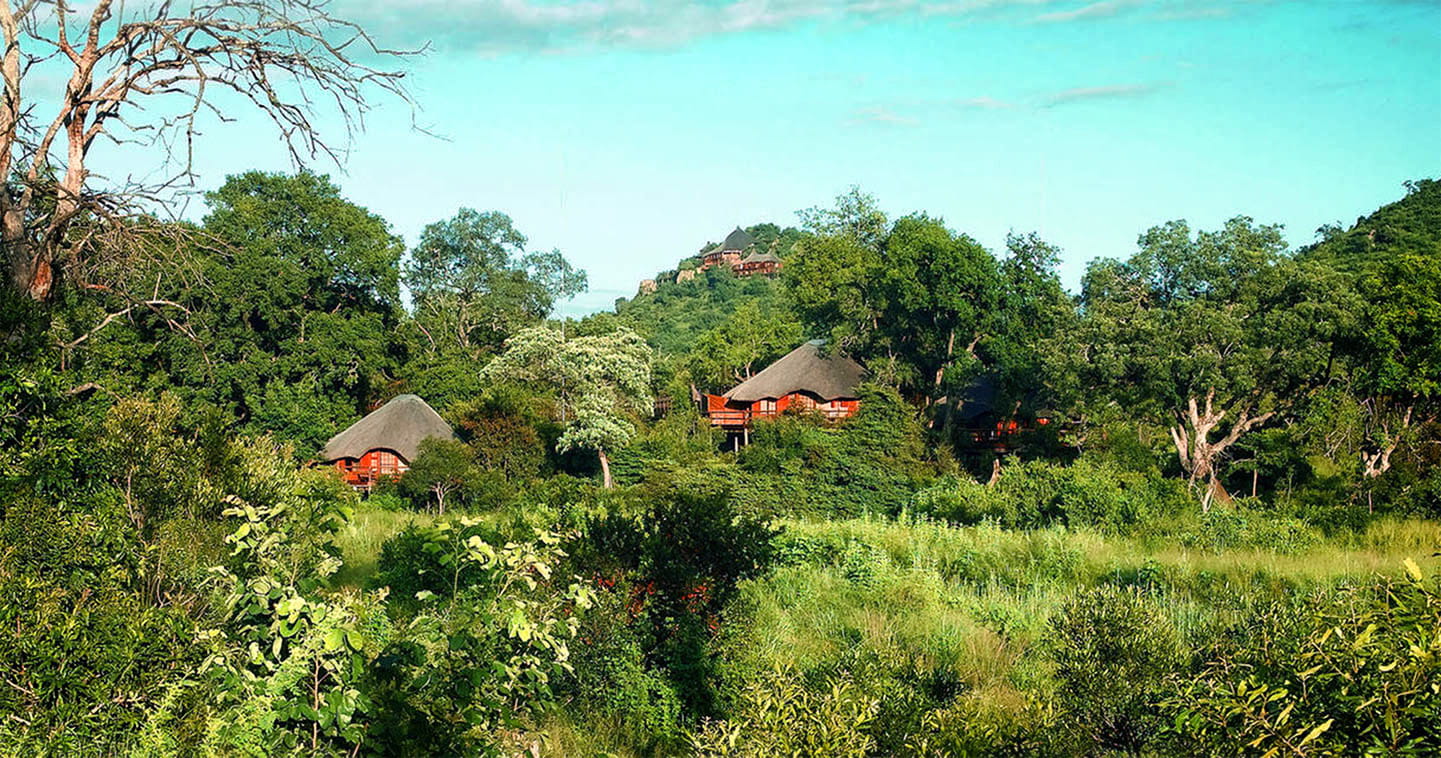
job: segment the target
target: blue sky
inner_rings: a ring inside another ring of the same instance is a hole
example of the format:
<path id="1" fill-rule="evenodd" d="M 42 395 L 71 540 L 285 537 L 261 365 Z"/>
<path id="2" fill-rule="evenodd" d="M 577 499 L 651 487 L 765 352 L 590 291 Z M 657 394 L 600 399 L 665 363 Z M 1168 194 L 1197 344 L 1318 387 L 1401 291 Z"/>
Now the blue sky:
<path id="1" fill-rule="evenodd" d="M 333 9 L 367 24 L 395 46 L 431 41 L 431 53 L 410 63 L 419 121 L 446 139 L 414 133 L 406 107 L 381 101 L 342 169 L 324 166 L 351 199 L 386 218 L 411 243 L 426 223 L 451 216 L 459 206 L 506 211 L 537 248 L 557 247 L 590 274 L 592 291 L 562 309 L 569 314 L 605 308 L 645 278 L 737 226 L 763 221 L 794 224 L 796 209 L 824 204 L 853 183 L 874 194 L 892 214 L 926 210 L 998 251 L 1008 230 L 1037 231 L 1064 249 L 1063 276 L 1073 286 L 1090 258 L 1127 255 L 1143 229 L 1176 217 L 1210 229 L 1237 213 L 1285 225 L 1292 243 L 1309 242 L 1317 225 L 1356 218 L 1402 195 L 1402 180 L 1441 175 L 1441 2 L 1267 2 L 1263 0 L 951 0 L 798 0 L 686 3 L 610 0 L 556 3 L 521 0 L 337 0 Z M 288 169 L 285 153 L 258 121 L 210 128 L 196 160 L 206 188 L 246 168 Z"/>

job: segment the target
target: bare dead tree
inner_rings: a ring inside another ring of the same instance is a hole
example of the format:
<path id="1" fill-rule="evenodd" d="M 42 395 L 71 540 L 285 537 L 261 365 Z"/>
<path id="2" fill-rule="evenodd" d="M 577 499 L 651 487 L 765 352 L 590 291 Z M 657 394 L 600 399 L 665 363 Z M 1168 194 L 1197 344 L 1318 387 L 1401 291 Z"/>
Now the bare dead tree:
<path id="1" fill-rule="evenodd" d="M 1186 412 L 1177 414 L 1177 422 L 1169 430 L 1181 465 L 1193 490 L 1204 486 L 1201 497 L 1203 511 L 1207 511 L 1213 499 L 1221 488 L 1217 473 L 1217 462 L 1229 447 L 1250 430 L 1265 423 L 1274 416 L 1274 411 L 1252 415 L 1250 409 L 1243 407 L 1238 409 L 1236 419 L 1225 435 L 1214 441 L 1209 436 L 1226 417 L 1228 410 L 1215 407 L 1215 389 L 1209 389 L 1202 404 L 1193 396 L 1189 397 Z"/>
<path id="2" fill-rule="evenodd" d="M 36 301 L 50 300 L 61 278 L 117 295 L 119 307 L 100 326 L 142 308 L 162 308 L 176 304 L 141 292 L 121 291 L 122 277 L 99 280 L 101 273 L 129 273 L 123 258 L 154 246 L 135 243 L 137 235 L 154 234 L 162 227 L 153 216 L 169 192 L 193 183 L 193 151 L 203 120 L 232 121 L 238 117 L 234 101 L 262 114 L 274 125 L 296 166 L 318 159 L 341 160 L 343 148 L 317 127 L 321 112 L 339 113 L 347 141 L 363 124 L 372 93 L 389 93 L 410 104 L 401 71 L 386 66 L 413 52 L 384 49 L 358 24 L 331 15 L 328 0 L 217 0 L 180 7 L 168 0 L 133 5 L 97 0 L 82 13 L 63 0 L 0 0 L 0 33 L 4 46 L 0 61 L 0 175 L 8 181 L 0 197 L 0 238 L 11 288 Z M 157 148 L 161 179 L 102 187 L 86 166 L 97 141 L 117 146 L 139 145 Z M 36 73 L 59 71 L 69 76 L 62 90 L 31 96 L 28 85 L 40 81 Z"/>

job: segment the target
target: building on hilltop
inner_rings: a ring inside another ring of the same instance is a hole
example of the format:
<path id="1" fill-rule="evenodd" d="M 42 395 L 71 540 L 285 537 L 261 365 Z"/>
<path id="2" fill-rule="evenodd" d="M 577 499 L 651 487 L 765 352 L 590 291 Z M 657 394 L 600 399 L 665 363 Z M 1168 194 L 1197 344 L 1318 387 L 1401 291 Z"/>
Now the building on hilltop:
<path id="1" fill-rule="evenodd" d="M 712 426 L 721 428 L 731 435 L 733 447 L 748 441 L 752 419 L 774 417 L 787 412 L 816 412 L 833 421 L 854 415 L 859 409 L 858 388 L 865 373 L 863 368 L 852 359 L 835 353 L 828 355 L 822 353 L 823 340 L 813 340 L 802 345 L 722 395 L 696 396 Z"/>
<path id="2" fill-rule="evenodd" d="M 720 244 L 702 252 L 701 271 L 714 266 L 725 266 L 732 267 L 739 263 L 743 255 L 756 245 L 755 238 L 737 226 Z"/>
<path id="3" fill-rule="evenodd" d="M 403 394 L 392 399 L 330 439 L 321 452 L 319 461 L 336 469 L 347 484 L 366 493 L 381 479 L 399 477 L 407 471 L 419 452 L 420 442 L 433 438 L 451 440 L 458 439 L 451 427 L 419 395 Z"/>

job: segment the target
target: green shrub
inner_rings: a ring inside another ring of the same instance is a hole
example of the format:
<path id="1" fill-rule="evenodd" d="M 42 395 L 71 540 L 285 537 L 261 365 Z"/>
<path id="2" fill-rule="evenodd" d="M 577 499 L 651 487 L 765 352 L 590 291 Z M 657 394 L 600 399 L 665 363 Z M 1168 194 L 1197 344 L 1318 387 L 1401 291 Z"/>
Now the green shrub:
<path id="1" fill-rule="evenodd" d="M 410 506 L 409 502 L 397 494 L 388 491 L 372 493 L 365 501 L 368 506 L 377 510 L 392 512 L 407 511 Z"/>
<path id="2" fill-rule="evenodd" d="M 577 633 L 577 643 L 572 647 L 571 668 L 566 687 L 588 719 L 598 717 L 622 724 L 630 744 L 652 747 L 670 746 L 681 737 L 681 704 L 679 695 L 662 670 L 658 670 L 645 659 L 642 640 L 646 630 L 636 624 L 628 605 L 634 594 L 630 585 L 619 585 L 599 593 L 595 605 L 584 614 Z"/>
<path id="3" fill-rule="evenodd" d="M 1177 540 L 1184 545 L 1217 552 L 1230 549 L 1258 548 L 1286 554 L 1301 552 L 1319 543 L 1322 538 L 1318 531 L 1299 519 L 1292 517 L 1254 510 L 1254 504 L 1239 499 L 1231 508 L 1215 507 L 1200 516 L 1197 526 L 1178 535 Z"/>
<path id="4" fill-rule="evenodd" d="M 1065 752 L 1055 739 L 1056 717 L 1053 710 L 1032 695 L 1001 685 L 969 692 L 949 705 L 927 712 L 921 728 L 906 741 L 907 753 L 918 758 L 961 758 L 1003 756 L 1059 755 Z"/>
<path id="5" fill-rule="evenodd" d="M 1057 611 L 1053 618 L 1046 638 L 1055 664 L 1056 693 L 1065 726 L 1085 742 L 1103 749 L 1136 753 L 1153 742 L 1160 729 L 1155 702 L 1159 701 L 1162 681 L 1182 662 L 1178 637 L 1168 617 L 1150 599 L 1134 590 L 1104 586 L 1084 591 Z"/>
<path id="6" fill-rule="evenodd" d="M 1003 467 L 999 479 L 990 487 L 966 478 L 946 477 L 916 493 L 909 503 L 913 511 L 963 525 L 991 521 L 1013 528 L 1034 528 L 1061 523 L 1073 527 L 1095 527 L 1111 533 L 1126 533 L 1151 520 L 1182 510 L 1193 504 L 1180 483 L 1154 475 L 1127 471 L 1083 460 L 1069 465 L 1040 461 L 1029 461 Z"/>
<path id="7" fill-rule="evenodd" d="M 454 552 L 453 546 L 475 537 L 488 542 L 500 541 L 493 529 L 482 524 L 443 521 L 427 525 L 411 523 L 384 543 L 377 561 L 377 571 L 369 582 L 373 588 L 388 587 L 393 601 L 400 608 L 414 607 L 418 593 L 429 592 L 442 597 L 449 597 L 483 577 L 484 573 L 477 564 L 460 562 L 445 563 L 446 556 Z"/>
<path id="8" fill-rule="evenodd" d="M 1181 678 L 1164 708 L 1173 716 L 1175 749 L 1217 755 L 1244 743 L 1258 752 L 1315 755 L 1426 755 L 1441 752 L 1441 596 L 1434 577 L 1428 577 L 1409 559 L 1403 578 L 1379 578 L 1367 584 L 1275 604 L 1211 646 L 1197 674 Z"/>
<path id="9" fill-rule="evenodd" d="M 693 737 L 691 746 L 696 756 L 719 758 L 723 756 L 807 758 L 814 755 L 841 758 L 863 758 L 875 748 L 875 742 L 868 730 L 879 709 L 879 700 L 848 674 L 838 673 L 815 685 L 810 684 L 795 670 L 772 670 L 746 682 L 738 695 L 733 715 L 725 721 L 706 721 Z"/>

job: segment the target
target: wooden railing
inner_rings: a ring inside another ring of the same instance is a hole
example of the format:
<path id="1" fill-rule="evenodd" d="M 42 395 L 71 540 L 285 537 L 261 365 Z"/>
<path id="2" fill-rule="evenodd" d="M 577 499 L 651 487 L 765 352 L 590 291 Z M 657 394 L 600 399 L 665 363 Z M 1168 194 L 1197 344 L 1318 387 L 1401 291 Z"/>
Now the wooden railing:
<path id="1" fill-rule="evenodd" d="M 739 427 L 748 425 L 752 419 L 761 418 L 772 418 L 780 416 L 784 411 L 771 410 L 727 409 L 711 409 L 708 414 L 712 425 L 726 427 Z M 830 408 L 812 407 L 798 411 L 819 413 L 828 420 L 836 420 L 848 417 L 853 414 L 846 407 Z"/>
<path id="2" fill-rule="evenodd" d="M 714 426 L 744 426 L 749 423 L 752 414 L 746 409 L 717 409 L 709 411 L 710 423 Z"/>

